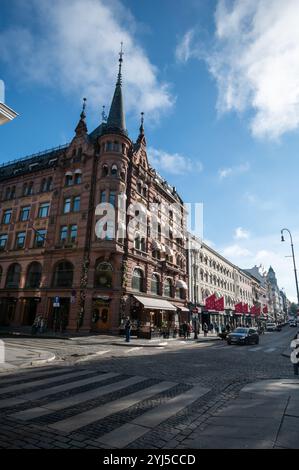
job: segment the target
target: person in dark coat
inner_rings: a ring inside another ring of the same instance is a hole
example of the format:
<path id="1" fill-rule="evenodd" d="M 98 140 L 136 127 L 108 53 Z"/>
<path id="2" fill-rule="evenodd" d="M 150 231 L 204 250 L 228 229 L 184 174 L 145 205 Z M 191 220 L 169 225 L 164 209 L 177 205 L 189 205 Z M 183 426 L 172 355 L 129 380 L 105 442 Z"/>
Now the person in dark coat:
<path id="1" fill-rule="evenodd" d="M 125 324 L 125 328 L 126 342 L 130 342 L 130 340 L 131 326 L 132 326 L 129 318 L 128 316 Z"/>

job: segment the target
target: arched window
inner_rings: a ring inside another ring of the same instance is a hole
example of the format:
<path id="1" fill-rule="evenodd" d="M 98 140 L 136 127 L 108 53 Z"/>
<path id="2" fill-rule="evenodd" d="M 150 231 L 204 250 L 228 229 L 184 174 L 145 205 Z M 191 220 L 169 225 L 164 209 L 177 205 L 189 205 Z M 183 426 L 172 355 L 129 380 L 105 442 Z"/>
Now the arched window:
<path id="1" fill-rule="evenodd" d="M 172 297 L 172 284 L 170 279 L 166 279 L 164 283 L 164 296 L 168 297 Z"/>
<path id="2" fill-rule="evenodd" d="M 136 268 L 133 273 L 132 282 L 132 288 L 137 291 L 142 292 L 143 290 L 143 280 L 144 278 L 143 273 L 141 269 Z"/>
<path id="3" fill-rule="evenodd" d="M 10 193 L 11 195 L 10 188 L 11 187 L 7 187 L 5 191 L 5 200 L 11 199 L 10 198 Z"/>
<path id="4" fill-rule="evenodd" d="M 108 171 L 108 167 L 105 163 L 102 167 L 102 176 L 104 177 L 108 176 L 109 170 Z"/>
<path id="5" fill-rule="evenodd" d="M 118 168 L 116 164 L 113 164 L 111 168 L 111 176 L 113 177 L 117 177 L 118 173 Z"/>
<path id="6" fill-rule="evenodd" d="M 151 284 L 151 292 L 156 295 L 159 295 L 159 279 L 158 275 L 154 274 L 152 275 Z"/>
<path id="7" fill-rule="evenodd" d="M 106 288 L 112 288 L 113 267 L 110 263 L 102 261 L 103 262 L 99 262 L 96 266 L 95 273 L 95 287 Z"/>
<path id="8" fill-rule="evenodd" d="M 53 281 L 53 287 L 58 287 L 65 288 L 72 287 L 73 281 L 73 276 L 74 270 L 73 266 L 70 262 L 66 261 L 61 261 L 63 262 L 58 263 L 55 268 L 54 270 Z"/>
<path id="9" fill-rule="evenodd" d="M 34 262 L 30 264 L 30 265 L 27 272 L 26 284 L 26 288 L 39 288 L 40 286 L 41 279 L 42 273 L 42 268 L 41 264 L 37 262 Z"/>
<path id="10" fill-rule="evenodd" d="M 6 283 L 5 287 L 8 288 L 19 288 L 21 273 L 21 268 L 19 264 L 15 263 L 10 266 L 8 270 L 6 279 Z"/>

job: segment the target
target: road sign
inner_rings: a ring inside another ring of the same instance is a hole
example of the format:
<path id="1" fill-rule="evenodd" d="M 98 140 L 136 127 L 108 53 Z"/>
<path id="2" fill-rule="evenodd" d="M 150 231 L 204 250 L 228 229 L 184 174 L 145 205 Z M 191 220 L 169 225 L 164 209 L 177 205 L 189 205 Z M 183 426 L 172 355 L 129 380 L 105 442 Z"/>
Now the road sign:
<path id="1" fill-rule="evenodd" d="M 58 308 L 59 306 L 60 308 L 60 297 L 56 296 L 54 299 L 53 306 L 54 307 Z"/>

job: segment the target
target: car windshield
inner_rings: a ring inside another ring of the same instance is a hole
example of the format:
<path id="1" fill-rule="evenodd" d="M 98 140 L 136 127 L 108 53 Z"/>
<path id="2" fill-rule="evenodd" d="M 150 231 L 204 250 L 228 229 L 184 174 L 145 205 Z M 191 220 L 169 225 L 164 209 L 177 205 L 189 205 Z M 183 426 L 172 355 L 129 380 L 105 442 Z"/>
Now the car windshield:
<path id="1" fill-rule="evenodd" d="M 275 323 L 268 323 L 267 326 L 271 326 L 269 327 L 275 326 Z"/>
<path id="2" fill-rule="evenodd" d="M 237 328 L 234 330 L 234 334 L 235 333 L 247 334 L 248 330 L 247 328 Z"/>

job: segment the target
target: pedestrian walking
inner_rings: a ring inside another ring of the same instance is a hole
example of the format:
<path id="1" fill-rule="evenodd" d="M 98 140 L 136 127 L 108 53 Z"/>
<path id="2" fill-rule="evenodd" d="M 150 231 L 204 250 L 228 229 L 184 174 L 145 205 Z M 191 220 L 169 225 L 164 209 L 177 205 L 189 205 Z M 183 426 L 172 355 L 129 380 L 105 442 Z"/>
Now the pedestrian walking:
<path id="1" fill-rule="evenodd" d="M 218 336 L 219 332 L 219 327 L 217 323 L 214 324 L 214 329 L 217 336 Z"/>
<path id="2" fill-rule="evenodd" d="M 44 332 L 45 325 L 45 321 L 43 317 L 41 317 L 39 324 L 39 330 L 41 334 Z"/>
<path id="3" fill-rule="evenodd" d="M 186 322 L 184 322 L 182 326 L 182 331 L 184 339 L 186 339 L 187 335 L 188 327 Z"/>
<path id="4" fill-rule="evenodd" d="M 191 335 L 192 329 L 192 327 L 190 323 L 187 325 L 187 338 L 189 339 Z"/>
<path id="5" fill-rule="evenodd" d="M 131 326 L 131 322 L 129 317 L 128 316 L 125 324 L 125 328 L 126 342 L 130 342 Z"/>
<path id="6" fill-rule="evenodd" d="M 212 323 L 210 323 L 209 328 L 209 332 L 212 333 L 213 333 L 214 327 Z"/>
<path id="7" fill-rule="evenodd" d="M 204 323 L 203 326 L 204 336 L 206 337 L 208 333 L 209 328 L 208 327 L 207 323 Z"/>

